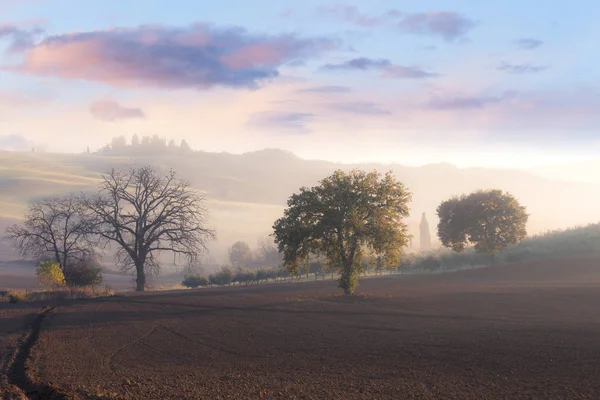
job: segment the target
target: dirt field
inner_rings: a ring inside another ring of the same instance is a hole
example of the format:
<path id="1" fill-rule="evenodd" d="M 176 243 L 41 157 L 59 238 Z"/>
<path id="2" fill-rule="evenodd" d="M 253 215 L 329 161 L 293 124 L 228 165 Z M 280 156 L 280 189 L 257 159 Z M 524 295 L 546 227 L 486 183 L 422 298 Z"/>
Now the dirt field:
<path id="1" fill-rule="evenodd" d="M 349 298 L 338 296 L 334 281 L 311 283 L 135 294 L 110 299 L 63 303 L 39 317 L 39 337 L 29 341 L 31 346 L 23 375 L 11 378 L 16 385 L 38 390 L 29 398 L 63 394 L 65 398 L 188 399 L 502 399 L 599 399 L 600 391 L 600 259 L 579 259 L 499 267 L 432 276 L 403 278 L 399 277 L 368 279 L 361 281 L 360 296 Z"/>

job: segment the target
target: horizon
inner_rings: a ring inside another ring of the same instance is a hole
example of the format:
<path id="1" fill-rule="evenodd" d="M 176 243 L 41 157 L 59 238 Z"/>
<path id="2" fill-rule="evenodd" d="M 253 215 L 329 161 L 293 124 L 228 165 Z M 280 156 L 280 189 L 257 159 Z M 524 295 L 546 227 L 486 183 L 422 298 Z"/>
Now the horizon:
<path id="1" fill-rule="evenodd" d="M 306 156 L 289 149 L 273 147 L 263 147 L 245 151 L 211 150 L 191 147 L 191 150 L 196 153 L 243 155 L 268 151 L 278 151 L 292 155 L 304 161 L 316 161 L 344 165 L 354 165 L 377 164 L 383 166 L 423 167 L 439 165 L 447 165 L 462 169 L 479 168 L 492 169 L 516 170 L 536 173 L 536 169 L 547 167 L 573 167 L 595 161 L 599 161 L 597 157 L 592 156 L 584 157 L 576 155 L 565 156 L 560 158 L 552 157 L 538 159 L 538 161 L 546 160 L 543 162 L 539 162 L 519 164 L 514 162 L 510 165 L 499 163 L 489 163 L 490 154 L 484 154 L 480 156 L 488 159 L 487 165 L 462 161 L 432 160 L 418 156 L 410 161 L 402 160 L 397 160 L 358 158 L 353 160 L 339 160 Z M 21 153 L 78 155 L 87 153 L 87 147 L 80 151 L 64 151 L 49 149 L 45 146 L 33 146 L 28 149 L 4 149 L 0 148 L 0 152 Z M 101 151 L 109 142 L 103 146 L 93 149 L 89 148 L 90 154 L 101 155 Z M 579 181 L 576 176 L 568 177 L 555 177 L 559 180 L 571 180 L 575 182 Z M 131 146 L 131 137 L 126 137 L 127 145 Z M 497 152 L 496 157 L 502 158 L 505 154 Z M 552 178 L 550 174 L 542 174 L 543 177 Z M 170 138 L 160 137 L 164 139 L 171 140 Z"/>

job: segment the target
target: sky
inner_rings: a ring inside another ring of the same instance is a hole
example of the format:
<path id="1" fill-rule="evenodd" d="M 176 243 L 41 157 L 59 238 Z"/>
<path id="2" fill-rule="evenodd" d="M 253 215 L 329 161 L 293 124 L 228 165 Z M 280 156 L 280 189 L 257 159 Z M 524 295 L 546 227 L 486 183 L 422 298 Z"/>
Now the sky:
<path id="1" fill-rule="evenodd" d="M 379 162 L 412 165 L 447 162 L 461 166 L 530 167 L 594 159 L 600 148 L 600 73 L 597 46 L 600 35 L 600 3 L 589 1 L 556 2 L 507 0 L 500 2 L 462 1 L 329 1 L 221 0 L 217 2 L 140 0 L 0 0 L 0 149 L 76 152 L 103 147 L 113 136 L 156 135 L 178 141 L 184 139 L 196 150 L 240 153 L 266 148 L 283 148 L 303 158 L 344 162 Z"/>

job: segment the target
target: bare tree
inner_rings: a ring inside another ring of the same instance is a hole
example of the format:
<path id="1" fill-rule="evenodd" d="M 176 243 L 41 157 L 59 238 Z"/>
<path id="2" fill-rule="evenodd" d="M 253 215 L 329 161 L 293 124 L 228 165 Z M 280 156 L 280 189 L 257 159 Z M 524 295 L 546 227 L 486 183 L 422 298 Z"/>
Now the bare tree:
<path id="1" fill-rule="evenodd" d="M 276 267 L 283 263 L 283 256 L 279 251 L 276 244 L 270 236 L 262 237 L 257 239 L 258 253 L 264 263 L 264 265 L 272 267 Z"/>
<path id="2" fill-rule="evenodd" d="M 135 270 L 136 275 L 137 291 L 144 291 L 147 273 L 157 273 L 159 268 L 158 255 L 164 251 L 187 257 L 190 263 L 195 263 L 206 248 L 206 241 L 215 238 L 215 232 L 204 227 L 207 215 L 203 197 L 191 189 L 188 182 L 178 180 L 173 170 L 164 177 L 151 167 L 133 168 L 126 172 L 112 171 L 109 176 L 104 176 L 98 195 L 85 201 L 94 218 L 94 233 L 104 240 L 104 245 L 116 244 L 118 248 L 115 255 L 116 261 L 123 270 Z"/>
<path id="3" fill-rule="evenodd" d="M 246 267 L 248 262 L 252 257 L 252 252 L 249 246 L 246 242 L 240 241 L 236 241 L 231 247 L 228 251 L 229 257 L 231 264 L 234 269 Z"/>
<path id="4" fill-rule="evenodd" d="M 7 228 L 6 236 L 23 257 L 33 256 L 39 260 L 52 260 L 59 264 L 64 274 L 68 276 L 70 266 L 95 255 L 94 246 L 90 232 L 90 224 L 85 215 L 86 208 L 80 197 L 71 194 L 63 197 L 49 197 L 35 202 L 31 205 L 22 225 L 13 225 Z"/>

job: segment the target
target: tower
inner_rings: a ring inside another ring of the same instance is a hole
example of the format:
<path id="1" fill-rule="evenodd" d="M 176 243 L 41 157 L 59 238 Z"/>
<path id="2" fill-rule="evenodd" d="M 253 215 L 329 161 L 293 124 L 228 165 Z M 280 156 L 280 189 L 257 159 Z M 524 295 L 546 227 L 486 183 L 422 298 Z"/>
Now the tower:
<path id="1" fill-rule="evenodd" d="M 421 250 L 427 250 L 431 249 L 431 237 L 429 229 L 429 226 L 427 221 L 425 212 L 424 212 L 421 219 L 420 226 L 420 246 Z"/>

